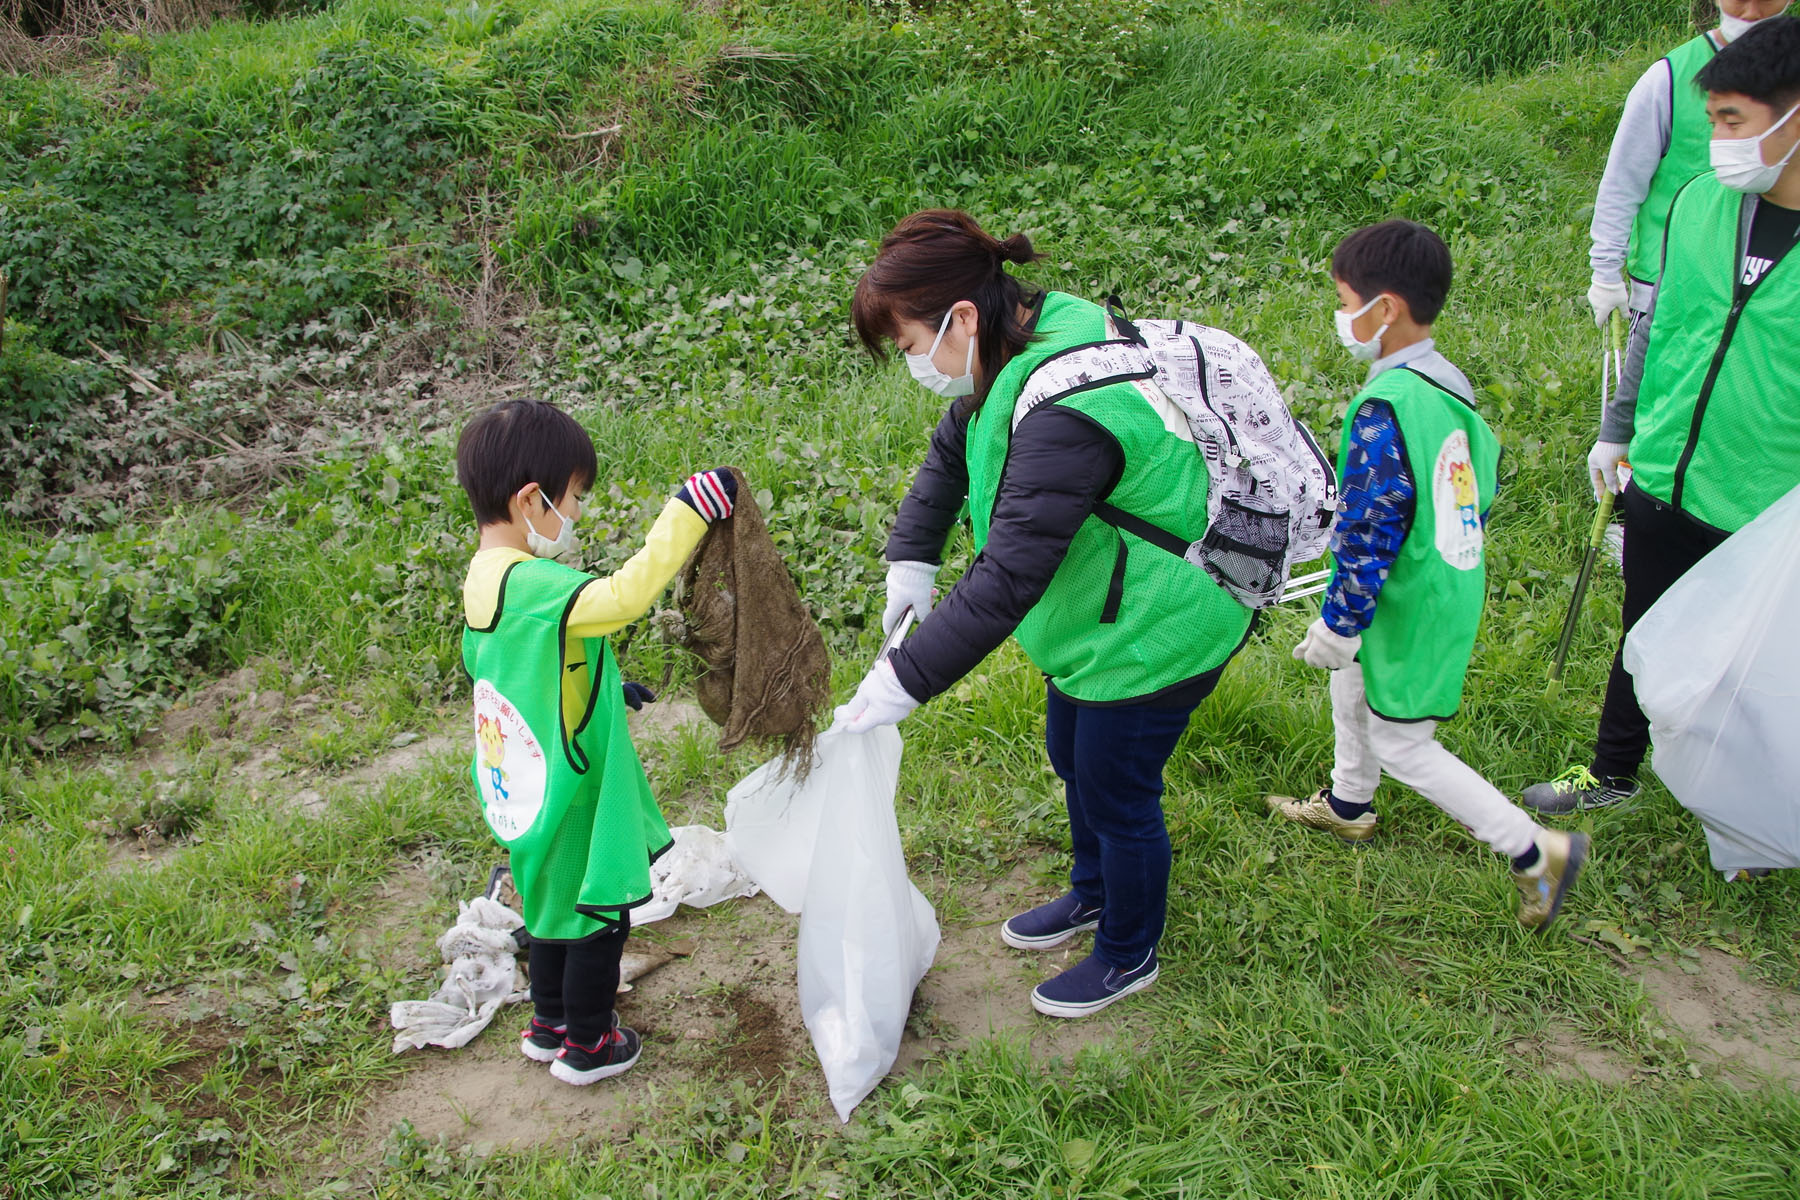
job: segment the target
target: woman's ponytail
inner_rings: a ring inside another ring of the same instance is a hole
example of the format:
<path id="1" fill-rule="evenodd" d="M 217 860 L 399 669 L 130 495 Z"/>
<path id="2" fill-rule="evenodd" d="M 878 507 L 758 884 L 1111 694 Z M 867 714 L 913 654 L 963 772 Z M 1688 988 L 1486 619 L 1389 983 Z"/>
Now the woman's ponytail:
<path id="1" fill-rule="evenodd" d="M 1002 263 L 1027 264 L 1040 260 L 1045 256 L 1033 250 L 1030 238 L 1021 233 L 996 242 L 996 252 Z"/>

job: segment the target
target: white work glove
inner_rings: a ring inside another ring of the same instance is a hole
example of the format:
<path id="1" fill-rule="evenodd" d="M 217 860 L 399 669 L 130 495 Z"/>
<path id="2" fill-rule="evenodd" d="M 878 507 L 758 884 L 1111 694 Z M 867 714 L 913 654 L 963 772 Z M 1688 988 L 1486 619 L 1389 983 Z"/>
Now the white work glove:
<path id="1" fill-rule="evenodd" d="M 919 702 L 910 695 L 899 681 L 890 662 L 885 658 L 867 674 L 850 701 L 834 710 L 833 728 L 857 733 L 866 732 L 879 726 L 896 724 L 918 706 Z"/>
<path id="2" fill-rule="evenodd" d="M 1598 440 L 1587 457 L 1587 464 L 1596 501 L 1600 500 L 1604 492 L 1619 493 L 1621 489 L 1619 468 L 1628 450 L 1628 444 Z"/>
<path id="3" fill-rule="evenodd" d="M 1313 621 L 1302 640 L 1293 650 L 1293 657 L 1314 668 L 1336 670 L 1346 668 L 1353 663 L 1361 643 L 1361 636 L 1344 637 L 1336 633 L 1320 618 Z"/>
<path id="4" fill-rule="evenodd" d="M 916 618 L 922 620 L 932 607 L 933 587 L 939 566 L 921 561 L 894 561 L 889 564 L 886 579 L 886 601 L 882 618 L 882 628 L 884 636 L 892 631 L 907 607 L 913 608 Z"/>
<path id="5" fill-rule="evenodd" d="M 1604 328 L 1609 317 L 1614 311 L 1628 308 L 1630 297 L 1630 286 L 1621 280 L 1594 276 L 1586 297 L 1594 315 L 1597 328 Z"/>

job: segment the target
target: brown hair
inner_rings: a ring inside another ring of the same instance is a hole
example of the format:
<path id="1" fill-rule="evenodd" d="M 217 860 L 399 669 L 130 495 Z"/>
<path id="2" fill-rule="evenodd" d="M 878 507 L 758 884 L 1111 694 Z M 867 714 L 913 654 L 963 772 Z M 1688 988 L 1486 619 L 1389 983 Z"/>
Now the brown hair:
<path id="1" fill-rule="evenodd" d="M 856 285 L 851 312 L 853 324 L 864 347 L 877 361 L 887 356 L 886 340 L 895 337 L 901 320 L 917 321 L 936 327 L 954 304 L 970 300 L 978 312 L 979 395 L 1013 356 L 1023 349 L 1032 335 L 1017 313 L 1028 301 L 1023 285 L 1003 269 L 1007 263 L 1027 264 L 1042 258 L 1022 233 L 1000 240 L 985 232 L 973 218 L 960 210 L 936 209 L 919 211 L 901 220 L 880 244 L 877 257 Z"/>

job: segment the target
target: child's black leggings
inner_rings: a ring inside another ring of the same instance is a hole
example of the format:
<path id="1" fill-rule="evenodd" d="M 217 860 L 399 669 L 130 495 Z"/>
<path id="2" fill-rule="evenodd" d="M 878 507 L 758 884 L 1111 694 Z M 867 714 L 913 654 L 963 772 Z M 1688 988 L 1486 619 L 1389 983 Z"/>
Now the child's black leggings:
<path id="1" fill-rule="evenodd" d="M 529 949 L 530 994 L 538 1020 L 552 1026 L 568 1025 L 566 1038 L 583 1046 L 595 1046 L 612 1030 L 622 955 L 629 932 L 628 914 L 620 914 L 625 918 L 617 931 L 577 943 L 549 943 L 533 940 Z"/>

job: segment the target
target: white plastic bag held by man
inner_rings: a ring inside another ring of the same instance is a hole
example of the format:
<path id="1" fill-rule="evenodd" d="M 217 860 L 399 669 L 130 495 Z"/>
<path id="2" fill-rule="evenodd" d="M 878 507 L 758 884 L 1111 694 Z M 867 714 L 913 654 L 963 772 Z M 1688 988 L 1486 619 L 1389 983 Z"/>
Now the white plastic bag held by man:
<path id="1" fill-rule="evenodd" d="M 1800 795 L 1784 784 L 1800 773 L 1800 640 L 1793 635 L 1791 614 L 1800 602 L 1800 490 L 1800 485 L 1705 557 L 1665 593 L 1626 636 L 1624 658 L 1636 686 L 1637 700 L 1650 719 L 1655 772 L 1681 803 L 1697 815 L 1706 829 L 1713 866 L 1729 874 L 1748 868 L 1800 867 Z"/>

